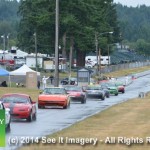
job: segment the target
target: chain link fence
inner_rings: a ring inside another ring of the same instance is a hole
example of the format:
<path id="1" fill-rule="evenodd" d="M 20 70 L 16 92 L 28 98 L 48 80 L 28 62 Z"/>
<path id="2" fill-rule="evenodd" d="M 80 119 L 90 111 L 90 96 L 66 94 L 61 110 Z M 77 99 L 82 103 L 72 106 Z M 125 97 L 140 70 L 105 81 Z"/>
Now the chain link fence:
<path id="1" fill-rule="evenodd" d="M 103 75 L 103 73 L 107 73 L 121 70 L 127 69 L 140 68 L 138 67 L 150 66 L 150 61 L 145 61 L 147 62 L 138 62 L 130 63 L 120 64 L 116 65 L 108 66 L 105 67 L 100 69 L 100 71 Z"/>

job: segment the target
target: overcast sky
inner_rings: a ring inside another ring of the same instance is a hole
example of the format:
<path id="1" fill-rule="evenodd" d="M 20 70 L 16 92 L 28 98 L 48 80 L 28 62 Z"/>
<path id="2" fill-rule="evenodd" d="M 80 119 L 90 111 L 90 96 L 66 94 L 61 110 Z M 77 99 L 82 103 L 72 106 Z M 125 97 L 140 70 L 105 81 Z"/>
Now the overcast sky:
<path id="1" fill-rule="evenodd" d="M 123 5 L 135 7 L 138 5 L 142 5 L 145 4 L 146 6 L 150 6 L 150 0 L 114 0 L 114 3 L 118 3 L 118 2 L 122 4 Z"/>

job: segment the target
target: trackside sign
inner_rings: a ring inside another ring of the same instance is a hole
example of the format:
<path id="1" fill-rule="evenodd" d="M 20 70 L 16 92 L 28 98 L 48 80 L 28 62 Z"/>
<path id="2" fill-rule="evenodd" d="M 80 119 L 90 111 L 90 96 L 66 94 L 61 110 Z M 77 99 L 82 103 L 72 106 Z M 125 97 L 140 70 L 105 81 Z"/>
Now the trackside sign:
<path id="1" fill-rule="evenodd" d="M 5 143 L 6 145 L 5 140 L 5 132 L 6 134 L 5 127 L 5 110 L 0 110 L 0 147 L 5 147 Z"/>

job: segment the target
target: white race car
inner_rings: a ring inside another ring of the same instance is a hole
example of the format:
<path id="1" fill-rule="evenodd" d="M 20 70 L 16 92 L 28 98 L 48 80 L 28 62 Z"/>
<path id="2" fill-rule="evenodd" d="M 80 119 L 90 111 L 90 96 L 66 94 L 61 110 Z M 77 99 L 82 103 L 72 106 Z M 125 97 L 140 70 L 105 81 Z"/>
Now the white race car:
<path id="1" fill-rule="evenodd" d="M 6 130 L 9 131 L 10 131 L 10 122 L 11 122 L 10 109 L 9 108 L 5 108 L 2 102 L 0 102 L 0 110 L 5 110 L 5 118 Z"/>

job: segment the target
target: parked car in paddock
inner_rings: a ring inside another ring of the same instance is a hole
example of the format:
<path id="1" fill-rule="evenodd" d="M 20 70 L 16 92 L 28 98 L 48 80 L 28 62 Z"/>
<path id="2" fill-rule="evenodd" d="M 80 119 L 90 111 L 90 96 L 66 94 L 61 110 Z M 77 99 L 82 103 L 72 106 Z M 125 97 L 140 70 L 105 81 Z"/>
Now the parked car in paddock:
<path id="1" fill-rule="evenodd" d="M 118 89 L 118 92 L 125 93 L 125 85 L 121 82 L 116 82 L 114 83 Z"/>
<path id="2" fill-rule="evenodd" d="M 61 80 L 61 85 L 77 85 L 77 78 L 65 78 Z"/>
<path id="3" fill-rule="evenodd" d="M 86 103 L 86 95 L 82 88 L 83 87 L 69 85 L 65 85 L 67 86 L 64 86 L 65 90 L 66 90 L 70 97 L 70 99 L 71 101 L 80 102 L 83 104 Z"/>
<path id="4" fill-rule="evenodd" d="M 38 96 L 38 108 L 44 108 L 48 106 L 55 106 L 53 107 L 59 106 L 64 107 L 62 108 L 67 109 L 70 105 L 70 97 L 67 93 L 67 92 L 64 87 L 48 87 L 50 88 L 45 88 L 42 93 Z"/>
<path id="5" fill-rule="evenodd" d="M 9 94 L 5 94 L 1 97 L 0 101 L 1 100 L 5 107 L 5 108 L 9 108 L 10 110 L 10 114 L 13 120 L 14 119 L 25 119 L 29 122 L 33 121 L 31 120 L 36 120 L 37 111 L 36 108 L 36 102 L 33 102 L 30 96 L 26 94 L 15 93 L 11 93 Z"/>
<path id="6" fill-rule="evenodd" d="M 0 110 L 5 110 L 5 123 L 6 131 L 10 131 L 10 125 L 11 121 L 10 110 L 9 108 L 5 108 L 2 102 L 0 102 Z"/>
<path id="7" fill-rule="evenodd" d="M 105 82 L 100 84 L 103 89 L 108 89 L 110 94 L 112 94 L 116 96 L 118 95 L 118 89 L 114 83 L 109 82 Z"/>
<path id="8" fill-rule="evenodd" d="M 87 86 L 85 90 L 86 91 L 86 95 L 87 97 L 96 98 L 103 100 L 105 100 L 105 91 L 98 85 L 94 85 L 92 86 Z"/>

